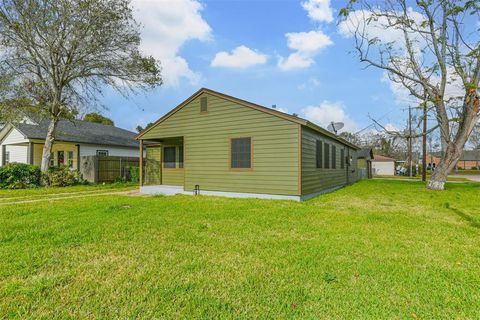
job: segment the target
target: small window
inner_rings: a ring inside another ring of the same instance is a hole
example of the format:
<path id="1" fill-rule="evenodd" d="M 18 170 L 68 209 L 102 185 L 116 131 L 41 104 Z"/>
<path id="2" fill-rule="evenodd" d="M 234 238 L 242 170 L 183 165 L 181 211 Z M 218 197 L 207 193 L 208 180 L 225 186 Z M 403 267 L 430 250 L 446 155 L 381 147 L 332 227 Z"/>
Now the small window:
<path id="1" fill-rule="evenodd" d="M 324 168 L 328 169 L 329 167 L 330 169 L 330 145 L 328 143 L 324 143 Z"/>
<path id="2" fill-rule="evenodd" d="M 65 163 L 65 152 L 63 151 L 58 151 L 57 154 L 57 165 L 59 166 L 63 166 Z"/>
<path id="3" fill-rule="evenodd" d="M 55 165 L 55 159 L 53 151 L 50 156 L 50 167 L 54 167 Z"/>
<path id="4" fill-rule="evenodd" d="M 251 137 L 245 138 L 231 138 L 231 168 L 236 169 L 240 169 L 251 168 L 251 155 L 252 157 L 251 148 Z"/>
<path id="5" fill-rule="evenodd" d="M 342 149 L 340 151 L 340 156 L 341 160 L 340 165 L 341 163 L 341 169 L 344 169 L 345 167 L 346 158 L 345 157 L 345 151 L 346 150 Z"/>
<path id="6" fill-rule="evenodd" d="M 163 167 L 166 168 L 176 168 L 176 147 L 172 146 L 174 147 L 164 147 L 163 152 Z"/>
<path id="7" fill-rule="evenodd" d="M 5 162 L 4 160 L 5 164 L 11 163 L 10 162 L 10 151 L 6 151 L 5 154 Z"/>
<path id="8" fill-rule="evenodd" d="M 316 168 L 322 168 L 322 142 L 319 140 L 317 140 L 316 143 Z"/>
<path id="9" fill-rule="evenodd" d="M 332 169 L 336 169 L 336 146 L 334 145 L 332 145 Z"/>
<path id="10" fill-rule="evenodd" d="M 96 150 L 96 152 L 97 156 L 102 157 L 107 157 L 109 155 L 109 151 L 107 150 Z"/>
<path id="11" fill-rule="evenodd" d="M 184 168 L 184 148 L 183 146 L 179 146 L 179 168 Z"/>
<path id="12" fill-rule="evenodd" d="M 200 112 L 207 112 L 208 110 L 208 102 L 207 97 L 201 97 L 200 100 Z"/>
<path id="13" fill-rule="evenodd" d="M 67 163 L 69 168 L 73 168 L 73 164 L 74 152 L 72 151 L 68 151 L 67 159 Z"/>

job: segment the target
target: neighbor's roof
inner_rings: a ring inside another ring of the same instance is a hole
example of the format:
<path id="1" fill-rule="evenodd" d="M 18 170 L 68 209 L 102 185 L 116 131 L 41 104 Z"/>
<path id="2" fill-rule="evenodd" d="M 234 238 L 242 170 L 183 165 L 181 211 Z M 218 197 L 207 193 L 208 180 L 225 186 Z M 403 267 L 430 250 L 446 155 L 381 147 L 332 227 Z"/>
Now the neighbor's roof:
<path id="1" fill-rule="evenodd" d="M 380 155 L 374 155 L 374 161 L 395 161 L 395 159 L 388 157 Z"/>
<path id="2" fill-rule="evenodd" d="M 138 143 L 135 139 L 135 133 L 130 131 L 113 126 L 96 123 L 80 120 L 59 120 L 55 138 L 57 141 L 68 142 L 81 143 L 116 146 L 133 147 L 138 147 Z M 46 137 L 49 123 L 49 119 L 35 119 L 37 124 L 16 123 L 10 124 L 15 128 L 21 132 L 27 139 L 39 139 L 44 140 Z"/>
<path id="3" fill-rule="evenodd" d="M 460 161 L 480 161 L 480 150 L 464 150 L 459 160 Z M 442 152 L 433 152 L 430 154 L 441 159 L 442 156 Z"/>
<path id="4" fill-rule="evenodd" d="M 136 136 L 136 139 L 141 139 L 143 135 L 144 135 L 159 124 L 167 119 L 193 100 L 204 93 L 224 99 L 238 104 L 244 106 L 277 116 L 286 120 L 306 126 L 343 144 L 351 147 L 355 149 L 360 149 L 359 147 L 351 143 L 329 131 L 305 119 L 298 117 L 266 107 L 244 100 L 231 96 L 206 88 L 201 88 L 186 100 L 155 122 L 153 125 L 146 129 Z"/>
<path id="5" fill-rule="evenodd" d="M 369 158 L 373 159 L 374 157 L 372 148 L 361 148 L 357 153 L 357 158 Z"/>

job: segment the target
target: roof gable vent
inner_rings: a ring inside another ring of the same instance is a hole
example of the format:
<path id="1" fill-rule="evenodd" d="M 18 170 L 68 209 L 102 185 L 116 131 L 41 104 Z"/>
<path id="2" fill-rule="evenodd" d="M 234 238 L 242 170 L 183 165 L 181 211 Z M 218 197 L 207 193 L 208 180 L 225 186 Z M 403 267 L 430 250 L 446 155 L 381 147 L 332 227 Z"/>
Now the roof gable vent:
<path id="1" fill-rule="evenodd" d="M 208 108 L 208 102 L 207 97 L 201 97 L 200 100 L 200 112 L 207 112 Z"/>

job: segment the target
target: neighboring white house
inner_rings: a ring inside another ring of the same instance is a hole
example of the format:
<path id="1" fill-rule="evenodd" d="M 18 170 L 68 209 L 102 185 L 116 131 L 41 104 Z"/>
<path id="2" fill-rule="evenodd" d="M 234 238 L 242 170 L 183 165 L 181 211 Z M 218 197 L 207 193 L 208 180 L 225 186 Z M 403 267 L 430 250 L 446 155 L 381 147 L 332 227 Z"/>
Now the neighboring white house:
<path id="1" fill-rule="evenodd" d="M 379 155 L 374 155 L 374 158 L 372 162 L 372 170 L 374 175 L 394 175 L 395 173 L 395 159 Z"/>
<path id="2" fill-rule="evenodd" d="M 55 142 L 52 149 L 51 166 L 66 165 L 74 169 L 80 170 L 80 157 L 93 155 L 104 156 L 139 157 L 139 144 L 134 138 L 136 133 L 112 126 L 79 120 L 60 120 L 58 123 Z M 31 115 L 25 117 L 22 121 L 6 124 L 0 131 L 0 166 L 9 163 L 26 163 L 40 165 L 42 157 L 44 141 L 49 123 L 48 119 L 37 119 Z"/>

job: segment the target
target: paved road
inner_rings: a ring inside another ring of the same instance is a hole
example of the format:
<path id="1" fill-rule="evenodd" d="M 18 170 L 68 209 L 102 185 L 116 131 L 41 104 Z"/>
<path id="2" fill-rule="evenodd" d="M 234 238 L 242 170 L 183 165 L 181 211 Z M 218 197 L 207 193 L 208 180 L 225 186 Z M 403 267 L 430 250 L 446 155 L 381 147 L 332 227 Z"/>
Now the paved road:
<path id="1" fill-rule="evenodd" d="M 480 182 L 480 175 L 450 175 L 450 177 L 463 178 L 469 179 L 469 180 L 473 181 Z"/>

